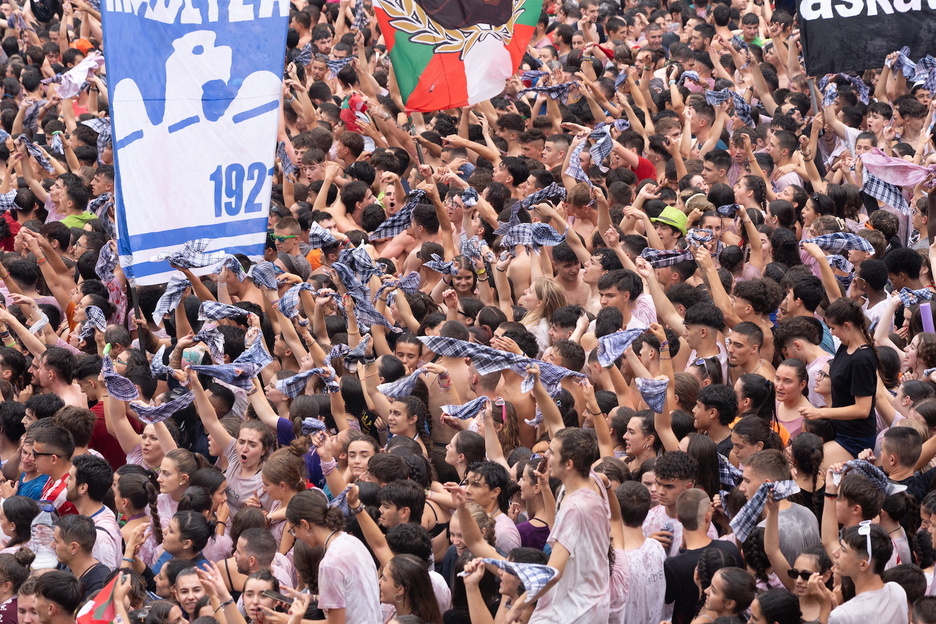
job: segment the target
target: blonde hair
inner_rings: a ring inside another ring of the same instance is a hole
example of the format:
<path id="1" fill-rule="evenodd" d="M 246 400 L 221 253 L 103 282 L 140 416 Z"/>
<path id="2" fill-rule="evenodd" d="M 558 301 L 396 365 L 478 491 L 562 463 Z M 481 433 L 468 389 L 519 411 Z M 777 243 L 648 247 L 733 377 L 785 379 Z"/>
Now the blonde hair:
<path id="1" fill-rule="evenodd" d="M 527 313 L 520 322 L 528 328 L 536 327 L 542 319 L 549 320 L 557 309 L 567 305 L 567 301 L 564 289 L 560 286 L 558 282 L 545 277 L 539 277 L 530 285 L 540 302 L 537 308 Z"/>

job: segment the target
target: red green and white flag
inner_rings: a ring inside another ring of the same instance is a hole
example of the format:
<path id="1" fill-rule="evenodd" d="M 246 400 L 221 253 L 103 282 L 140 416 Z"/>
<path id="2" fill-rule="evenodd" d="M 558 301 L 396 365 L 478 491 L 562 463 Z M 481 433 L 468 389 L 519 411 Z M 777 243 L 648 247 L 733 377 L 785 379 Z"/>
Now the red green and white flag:
<path id="1" fill-rule="evenodd" d="M 408 111 L 429 112 L 466 106 L 484 101 L 501 93 L 509 77 L 516 71 L 534 31 L 542 8 L 542 0 L 375 0 L 374 8 L 391 60 L 403 101 Z"/>
<path id="2" fill-rule="evenodd" d="M 76 620 L 78 624 L 101 624 L 105 623 L 109 624 L 115 620 L 116 614 L 113 595 L 115 585 L 121 575 L 118 574 L 96 594 L 94 598 L 86 603 L 79 611 Z"/>

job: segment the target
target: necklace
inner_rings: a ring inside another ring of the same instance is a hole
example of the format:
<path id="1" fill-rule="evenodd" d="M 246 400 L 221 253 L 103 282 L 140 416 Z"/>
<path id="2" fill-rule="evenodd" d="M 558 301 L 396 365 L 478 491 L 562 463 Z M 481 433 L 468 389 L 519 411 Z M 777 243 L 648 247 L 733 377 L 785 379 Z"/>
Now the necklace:
<path id="1" fill-rule="evenodd" d="M 335 534 L 339 532 L 338 530 L 335 530 L 330 533 L 330 535 L 326 538 L 323 549 L 327 550 L 330 540 L 332 539 Z"/>

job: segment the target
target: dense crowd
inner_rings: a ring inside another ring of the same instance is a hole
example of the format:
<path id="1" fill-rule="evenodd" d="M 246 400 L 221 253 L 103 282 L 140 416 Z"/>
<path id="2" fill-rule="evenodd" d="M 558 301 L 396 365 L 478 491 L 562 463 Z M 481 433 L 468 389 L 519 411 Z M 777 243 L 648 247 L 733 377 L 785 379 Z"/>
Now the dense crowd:
<path id="1" fill-rule="evenodd" d="M 476 105 L 431 113 L 407 113 L 371 0 L 291 3 L 269 228 L 263 259 L 226 254 L 197 239 L 165 258 L 176 271 L 167 285 L 130 288 L 115 243 L 115 182 L 100 7 L 88 0 L 25 2 L 0 4 L 1 90 L 0 265 L 0 624 L 303 624 L 580 623 L 935 624 L 936 320 L 928 190 L 933 182 L 933 58 L 913 62 L 905 49 L 880 60 L 883 69 L 807 79 L 791 4 L 738 0 L 546 2 L 518 71 L 500 95 Z M 425 1 L 419 9 L 440 20 L 450 8 Z"/>

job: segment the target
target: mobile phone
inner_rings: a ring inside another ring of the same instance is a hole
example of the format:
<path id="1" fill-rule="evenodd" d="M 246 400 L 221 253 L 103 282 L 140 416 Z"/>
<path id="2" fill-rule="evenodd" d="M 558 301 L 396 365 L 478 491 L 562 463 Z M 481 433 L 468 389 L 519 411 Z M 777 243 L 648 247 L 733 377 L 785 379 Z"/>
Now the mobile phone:
<path id="1" fill-rule="evenodd" d="M 263 592 L 263 596 L 268 597 L 283 603 L 291 605 L 294 601 L 294 599 L 284 595 L 284 594 L 270 590 L 266 590 Z"/>

